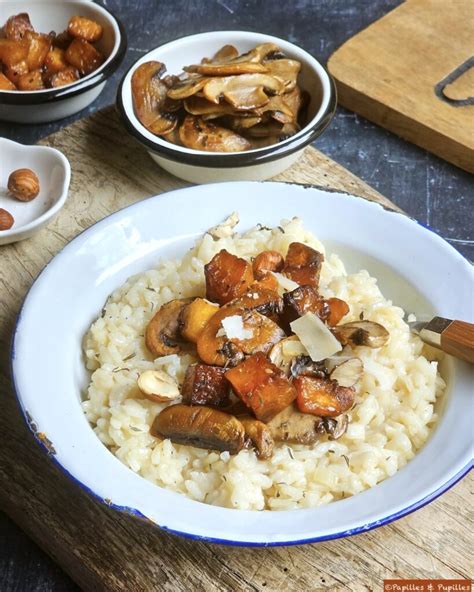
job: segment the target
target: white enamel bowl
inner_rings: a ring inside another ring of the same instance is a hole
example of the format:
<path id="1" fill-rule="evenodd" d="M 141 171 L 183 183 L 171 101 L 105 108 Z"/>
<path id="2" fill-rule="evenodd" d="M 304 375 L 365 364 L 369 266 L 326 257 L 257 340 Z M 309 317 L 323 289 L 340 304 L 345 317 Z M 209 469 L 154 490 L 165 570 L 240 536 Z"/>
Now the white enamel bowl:
<path id="1" fill-rule="evenodd" d="M 12 368 L 17 395 L 32 430 L 47 436 L 54 448 L 53 459 L 80 485 L 111 506 L 146 518 L 162 528 L 194 538 L 243 545 L 278 545 L 318 541 L 359 533 L 390 522 L 426 504 L 449 488 L 467 472 L 471 462 L 473 408 L 472 403 L 472 366 L 449 358 L 442 370 L 449 383 L 442 417 L 430 440 L 408 465 L 383 483 L 353 497 L 317 508 L 288 511 L 242 511 L 208 506 L 151 484 L 121 463 L 98 439 L 80 409 L 81 392 L 88 382 L 81 353 L 81 341 L 91 322 L 97 317 L 108 295 L 130 276 L 154 266 L 159 258 L 181 256 L 192 244 L 195 238 L 237 208 L 241 216 L 241 230 L 257 224 L 278 225 L 281 219 L 297 215 L 326 243 L 328 250 L 341 253 L 350 272 L 364 267 L 379 278 L 383 291 L 409 312 L 441 315 L 473 321 L 472 293 L 474 274 L 468 262 L 441 238 L 399 213 L 390 212 L 373 203 L 339 193 L 287 184 L 267 183 L 231 183 L 178 190 L 140 202 L 106 218 L 77 237 L 44 269 L 25 300 L 14 338 Z"/>
<path id="2" fill-rule="evenodd" d="M 0 137 L 0 208 L 5 209 L 13 215 L 15 222 L 11 229 L 4 231 L 0 231 L 0 245 L 15 242 L 29 237 L 53 220 L 67 199 L 71 173 L 70 165 L 66 157 L 58 150 L 48 147 L 23 145 Z M 10 173 L 19 168 L 29 168 L 37 174 L 40 184 L 40 193 L 35 199 L 29 202 L 21 202 L 12 197 L 7 190 L 7 183 Z"/>
<path id="3" fill-rule="evenodd" d="M 163 45 L 147 53 L 132 66 L 123 78 L 117 94 L 117 105 L 127 130 L 148 150 L 152 158 L 163 168 L 172 174 L 192 183 L 206 183 L 228 181 L 263 180 L 279 174 L 296 162 L 303 152 L 304 147 L 321 135 L 333 117 L 336 106 L 336 92 L 334 84 L 326 69 L 311 55 L 297 46 L 282 39 L 258 33 L 241 31 L 219 31 L 188 36 Z M 149 61 L 159 61 L 166 65 L 168 74 L 180 74 L 183 66 L 198 63 L 202 57 L 211 56 L 225 44 L 234 44 L 242 54 L 259 44 L 273 42 L 289 57 L 299 60 L 302 65 L 299 81 L 301 88 L 309 92 L 308 122 L 297 134 L 277 144 L 264 148 L 242 152 L 228 153 L 205 152 L 172 144 L 148 131 L 140 122 L 134 113 L 131 89 L 131 79 L 135 70 L 142 64 Z"/>
<path id="4" fill-rule="evenodd" d="M 70 18 L 75 15 L 85 16 L 94 20 L 102 25 L 104 30 L 103 37 L 96 45 L 106 57 L 105 61 L 97 70 L 73 84 L 58 88 L 35 91 L 0 91 L 0 120 L 22 123 L 43 123 L 65 118 L 84 109 L 97 98 L 104 88 L 107 80 L 116 70 L 122 61 L 126 50 L 126 34 L 120 21 L 108 10 L 89 0 L 1 0 L 0 5 L 0 27 L 4 24 L 9 17 L 20 12 L 27 12 L 36 31 L 46 33 L 53 30 L 58 33 L 64 31 Z"/>

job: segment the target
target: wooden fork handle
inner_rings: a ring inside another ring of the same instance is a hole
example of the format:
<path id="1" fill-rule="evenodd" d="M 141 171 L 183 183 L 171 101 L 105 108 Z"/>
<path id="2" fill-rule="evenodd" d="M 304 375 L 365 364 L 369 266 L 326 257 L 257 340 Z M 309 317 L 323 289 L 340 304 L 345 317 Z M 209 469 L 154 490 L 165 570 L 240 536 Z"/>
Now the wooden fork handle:
<path id="1" fill-rule="evenodd" d="M 474 363 L 474 324 L 458 320 L 454 320 L 445 328 L 441 334 L 441 349 L 447 353 L 471 363 Z"/>

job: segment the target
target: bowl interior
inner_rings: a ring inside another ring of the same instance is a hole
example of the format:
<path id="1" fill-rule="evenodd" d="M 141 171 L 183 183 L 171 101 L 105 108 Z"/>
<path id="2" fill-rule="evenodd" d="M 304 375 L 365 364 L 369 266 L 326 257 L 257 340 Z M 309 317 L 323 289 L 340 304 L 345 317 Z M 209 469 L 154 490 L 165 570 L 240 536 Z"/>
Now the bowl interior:
<path id="1" fill-rule="evenodd" d="M 227 183 L 180 190 L 146 200 L 110 216 L 79 236 L 61 252 L 38 278 L 25 302 L 14 341 L 13 375 L 21 406 L 54 444 L 56 461 L 84 486 L 119 509 L 127 508 L 166 528 L 193 537 L 245 544 L 276 544 L 304 542 L 348 535 L 381 525 L 416 509 L 443 491 L 464 473 L 470 461 L 472 413 L 467 412 L 471 399 L 472 370 L 461 362 L 452 363 L 446 375 L 449 383 L 449 402 L 429 441 L 407 466 L 379 485 L 348 499 L 309 510 L 270 512 L 237 511 L 205 505 L 153 485 L 123 465 L 98 439 L 80 409 L 80 394 L 87 381 L 81 347 L 84 334 L 99 313 L 107 296 L 131 275 L 153 266 L 159 258 L 181 256 L 195 237 L 236 209 L 241 213 L 240 231 L 260 223 L 272 226 L 297 214 L 331 251 L 353 254 L 347 266 L 352 270 L 364 267 L 379 276 L 382 289 L 407 311 L 474 320 L 470 295 L 474 275 L 468 263 L 440 238 L 400 214 L 390 213 L 374 204 L 342 194 L 277 183 Z M 70 314 L 71 302 L 76 303 L 74 316 Z M 258 214 L 255 207 L 258 194 Z"/>
<path id="2" fill-rule="evenodd" d="M 11 230 L 6 232 L 12 233 L 22 229 L 37 220 L 53 208 L 63 196 L 67 183 L 68 173 L 63 161 L 54 150 L 43 147 L 35 147 L 25 146 L 0 138 L 0 207 L 10 212 L 15 219 L 15 223 Z M 30 202 L 22 202 L 9 195 L 7 184 L 10 173 L 19 168 L 29 168 L 37 174 L 40 184 L 40 194 Z M 4 237 L 7 233 L 2 233 L 0 237 Z"/>
<path id="3" fill-rule="evenodd" d="M 107 63 L 117 51 L 119 44 L 119 29 L 114 19 L 101 7 L 92 2 L 86 1 L 72 1 L 68 0 L 59 2 L 52 0 L 46 1 L 40 0 L 35 2 L 29 1 L 12 1 L 0 2 L 0 27 L 4 24 L 9 17 L 20 12 L 27 12 L 35 31 L 42 33 L 48 33 L 53 30 L 58 34 L 67 29 L 69 19 L 73 16 L 78 15 L 90 18 L 102 25 L 104 31 L 101 40 L 94 44 L 107 58 L 103 65 L 92 73 L 77 82 L 80 83 L 95 75 L 104 68 Z M 38 93 L 47 92 L 51 89 L 32 92 Z M 25 91 L 1 91 L 5 92 L 20 92 L 25 95 Z"/>
<path id="4" fill-rule="evenodd" d="M 167 73 L 176 75 L 181 73 L 183 66 L 199 63 L 203 57 L 212 57 L 224 44 L 232 44 L 242 53 L 248 51 L 260 43 L 274 42 L 290 58 L 299 60 L 302 66 L 299 78 L 300 87 L 309 93 L 310 99 L 306 124 L 301 131 L 290 139 L 295 140 L 306 128 L 315 123 L 328 106 L 331 92 L 329 76 L 319 62 L 309 54 L 300 48 L 284 40 L 267 35 L 257 33 L 238 31 L 220 31 L 194 35 L 173 41 L 153 50 L 141 58 L 126 75 L 122 89 L 122 99 L 127 115 L 133 126 L 139 130 L 147 138 L 159 144 L 170 146 L 166 141 L 148 131 L 140 122 L 134 113 L 131 89 L 131 80 L 133 73 L 142 63 L 153 60 L 162 62 L 167 67 Z M 172 144 L 174 151 L 205 155 L 207 153 Z M 266 148 L 248 151 L 249 152 L 258 152 Z M 277 146 L 282 146 L 285 142 L 280 142 Z"/>

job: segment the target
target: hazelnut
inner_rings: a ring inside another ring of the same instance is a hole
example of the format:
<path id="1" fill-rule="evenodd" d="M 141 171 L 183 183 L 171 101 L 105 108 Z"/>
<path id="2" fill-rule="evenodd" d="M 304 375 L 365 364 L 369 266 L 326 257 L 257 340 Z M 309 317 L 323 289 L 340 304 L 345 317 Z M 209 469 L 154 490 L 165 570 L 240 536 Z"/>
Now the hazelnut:
<path id="1" fill-rule="evenodd" d="M 30 169 L 23 168 L 13 171 L 10 175 L 8 181 L 8 189 L 15 198 L 21 201 L 30 201 L 36 197 L 40 190 L 40 186 L 38 176 Z"/>
<path id="2" fill-rule="evenodd" d="M 9 229 L 13 226 L 14 222 L 14 218 L 13 217 L 7 210 L 0 208 L 0 231 L 8 230 Z"/>
<path id="3" fill-rule="evenodd" d="M 142 373 L 139 377 L 137 383 L 140 390 L 145 397 L 156 402 L 169 402 L 179 397 L 180 393 L 177 382 L 170 376 L 163 371 L 155 370 L 150 370 Z"/>

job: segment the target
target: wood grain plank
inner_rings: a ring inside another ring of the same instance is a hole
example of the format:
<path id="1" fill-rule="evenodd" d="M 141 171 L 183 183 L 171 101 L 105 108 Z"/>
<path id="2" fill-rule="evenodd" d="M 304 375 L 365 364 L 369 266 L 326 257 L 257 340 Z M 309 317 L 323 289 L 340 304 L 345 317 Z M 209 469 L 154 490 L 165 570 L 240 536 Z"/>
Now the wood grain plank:
<path id="1" fill-rule="evenodd" d="M 146 153 L 125 136 L 113 110 L 109 109 L 64 129 L 42 143 L 62 149 L 74 166 L 69 200 L 56 220 L 30 240 L 1 248 L 0 256 L 0 391 L 2 403 L 0 422 L 3 444 L 0 448 L 0 504 L 11 517 L 60 564 L 84 590 L 111 591 L 199 591 L 214 592 L 242 590 L 250 592 L 320 590 L 342 591 L 379 590 L 383 577 L 468 577 L 472 566 L 469 550 L 470 534 L 469 497 L 473 479 L 469 476 L 432 504 L 394 524 L 352 538 L 313 545 L 267 549 L 232 548 L 191 541 L 168 534 L 131 516 L 119 513 L 100 503 L 68 479 L 37 445 L 22 419 L 12 390 L 9 367 L 10 340 L 21 301 L 36 276 L 57 251 L 82 230 L 113 211 L 157 193 L 184 186 L 182 182 L 166 174 L 153 164 Z M 278 179 L 346 190 L 393 207 L 391 203 L 350 173 L 313 149 L 308 149 L 299 163 Z"/>
<path id="2" fill-rule="evenodd" d="M 350 39 L 329 58 L 328 67 L 336 81 L 340 104 L 470 172 L 474 172 L 474 137 L 472 133 L 472 123 L 474 119 L 474 103 L 454 103 L 450 98 L 472 98 L 472 90 L 469 62 L 474 53 L 472 30 L 472 0 L 457 0 L 451 3 L 440 0 L 407 0 L 403 4 Z M 463 66 L 469 69 L 462 77 L 454 78 L 452 84 L 446 86 L 445 98 L 438 85 Z"/>

